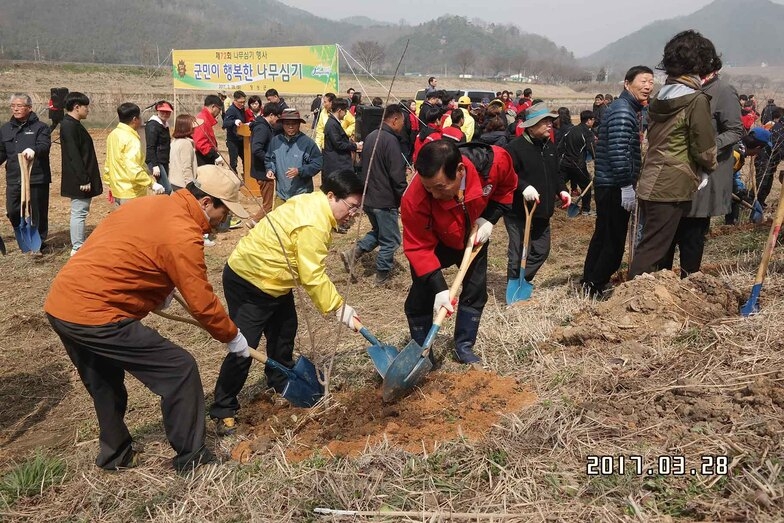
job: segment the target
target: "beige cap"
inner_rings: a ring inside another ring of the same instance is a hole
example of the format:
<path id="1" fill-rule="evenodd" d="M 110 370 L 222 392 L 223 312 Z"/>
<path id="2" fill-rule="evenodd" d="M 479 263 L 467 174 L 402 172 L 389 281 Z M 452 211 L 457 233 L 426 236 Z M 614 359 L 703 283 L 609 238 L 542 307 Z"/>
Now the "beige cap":
<path id="1" fill-rule="evenodd" d="M 205 193 L 215 198 L 220 199 L 233 214 L 240 218 L 248 218 L 249 214 L 239 202 L 239 195 L 240 181 L 238 177 L 234 172 L 227 168 L 211 164 L 198 166 L 196 178 L 194 185 Z"/>

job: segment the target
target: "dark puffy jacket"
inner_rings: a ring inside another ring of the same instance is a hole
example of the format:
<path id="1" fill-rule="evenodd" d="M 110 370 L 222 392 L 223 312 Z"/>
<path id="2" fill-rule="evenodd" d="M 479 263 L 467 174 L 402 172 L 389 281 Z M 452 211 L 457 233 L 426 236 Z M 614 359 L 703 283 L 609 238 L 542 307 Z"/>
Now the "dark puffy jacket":
<path id="1" fill-rule="evenodd" d="M 66 114 L 61 124 L 60 139 L 61 145 L 62 167 L 61 195 L 65 197 L 83 199 L 97 196 L 102 193 L 102 182 L 101 175 L 92 138 L 88 132 L 81 123 L 70 115 Z M 89 192 L 80 191 L 79 187 L 89 183 L 91 187 Z"/>
<path id="2" fill-rule="evenodd" d="M 324 131 L 325 135 L 323 155 L 323 174 L 329 176 L 333 173 L 342 170 L 353 170 L 353 163 L 352 152 L 356 151 L 357 145 L 350 141 L 340 122 L 334 115 L 330 115 L 326 121 Z"/>
<path id="3" fill-rule="evenodd" d="M 267 182 L 265 161 L 267 153 L 269 149 L 269 145 L 274 135 L 274 130 L 267 120 L 262 115 L 255 120 L 252 130 L 251 144 L 252 162 L 250 174 L 255 179 Z"/>
<path id="4" fill-rule="evenodd" d="M 49 159 L 49 153 L 51 145 L 50 128 L 38 119 L 36 113 L 31 112 L 25 122 L 21 123 L 13 118 L 0 128 L 0 165 L 6 161 L 6 181 L 8 185 L 21 185 L 21 173 L 17 155 L 28 148 L 33 149 L 35 153 L 30 180 L 30 184 L 38 184 L 51 183 L 51 173 Z"/>
<path id="5" fill-rule="evenodd" d="M 171 138 L 168 127 L 165 127 L 157 116 L 152 116 L 145 126 L 146 153 L 145 162 L 151 169 L 156 166 L 163 166 L 167 171 L 169 166 Z"/>
<path id="6" fill-rule="evenodd" d="M 540 202 L 534 213 L 535 218 L 550 219 L 555 209 L 555 200 L 561 191 L 567 191 L 563 179 L 559 173 L 558 160 L 556 156 L 554 144 L 548 139 L 533 141 L 527 133 L 512 140 L 505 148 L 509 153 L 512 159 L 515 171 L 518 177 L 518 186 L 514 194 L 512 211 L 520 216 L 524 215 L 522 191 L 531 184 L 540 194 Z"/>
<path id="7" fill-rule="evenodd" d="M 598 132 L 598 142 L 596 146 L 595 172 L 594 185 L 598 187 L 624 187 L 635 183 L 639 175 L 641 164 L 640 119 L 642 105 L 625 89 L 611 104 L 602 116 L 602 120 Z"/>
<path id="8" fill-rule="evenodd" d="M 496 131 L 486 132 L 474 140 L 491 145 L 494 145 L 502 147 L 506 146 L 509 142 L 507 132 L 503 130 Z"/>

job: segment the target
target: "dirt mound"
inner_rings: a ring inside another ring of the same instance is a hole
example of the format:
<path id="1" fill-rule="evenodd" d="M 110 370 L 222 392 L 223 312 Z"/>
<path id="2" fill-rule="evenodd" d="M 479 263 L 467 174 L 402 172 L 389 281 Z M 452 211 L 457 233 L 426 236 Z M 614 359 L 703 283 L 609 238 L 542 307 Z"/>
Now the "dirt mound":
<path id="1" fill-rule="evenodd" d="M 239 461 L 247 461 L 254 452 L 263 452 L 276 443 L 283 443 L 288 459 L 296 461 L 306 458 L 318 451 L 337 456 L 357 456 L 367 447 L 386 441 L 390 444 L 408 451 L 432 450 L 437 443 L 464 437 L 470 440 L 479 440 L 498 421 L 502 414 L 517 412 L 535 401 L 537 397 L 514 379 L 489 372 L 472 370 L 464 373 L 433 372 L 420 388 L 394 404 L 383 404 L 380 388 L 334 393 L 330 406 L 311 411 L 296 408 L 273 401 L 269 396 L 262 395 L 243 410 L 245 424 L 249 426 L 247 435 L 250 439 L 237 445 L 232 452 L 232 457 Z"/>
<path id="2" fill-rule="evenodd" d="M 559 342 L 568 345 L 580 345 L 590 340 L 601 340 L 611 342 L 635 340 L 639 341 L 652 337 L 674 337 L 690 325 L 701 326 L 713 320 L 724 317 L 737 316 L 741 299 L 740 294 L 721 279 L 698 272 L 682 280 L 673 271 L 661 271 L 653 274 L 645 274 L 616 287 L 611 297 L 577 315 L 569 325 L 556 330 L 555 337 Z"/>

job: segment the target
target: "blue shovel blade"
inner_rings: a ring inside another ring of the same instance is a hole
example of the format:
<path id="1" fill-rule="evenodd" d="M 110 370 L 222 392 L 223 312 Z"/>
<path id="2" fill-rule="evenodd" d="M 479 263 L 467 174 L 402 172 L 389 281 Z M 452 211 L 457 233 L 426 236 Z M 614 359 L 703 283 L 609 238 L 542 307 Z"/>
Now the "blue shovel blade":
<path id="1" fill-rule="evenodd" d="M 388 369 L 399 353 L 394 347 L 386 345 L 372 345 L 367 348 L 367 351 L 377 371 L 382 378 L 387 374 Z"/>
<path id="2" fill-rule="evenodd" d="M 27 240 L 27 234 L 22 231 L 22 224 L 19 226 L 14 228 L 14 233 L 19 247 L 22 252 L 25 253 L 30 251 L 30 246 Z"/>
<path id="3" fill-rule="evenodd" d="M 757 224 L 762 222 L 764 218 L 764 211 L 759 201 L 755 201 L 752 209 L 750 213 L 750 222 Z"/>
<path id="4" fill-rule="evenodd" d="M 508 306 L 516 302 L 526 300 L 531 297 L 534 286 L 523 277 L 517 278 L 519 279 L 508 280 L 506 292 L 506 302 Z"/>
<path id="5" fill-rule="evenodd" d="M 571 218 L 573 218 L 579 215 L 580 213 L 580 207 L 575 203 L 571 203 L 568 208 L 567 211 L 567 216 Z"/>
<path id="6" fill-rule="evenodd" d="M 284 373 L 287 377 L 287 381 L 282 393 L 283 397 L 293 405 L 308 408 L 314 406 L 323 396 L 324 389 L 319 380 L 317 371 L 314 365 L 306 358 L 301 356 L 293 368 L 289 369 L 283 365 L 271 359 L 267 359 L 267 366 L 274 368 Z"/>
<path id="7" fill-rule="evenodd" d="M 428 357 L 423 357 L 423 350 L 421 346 L 412 340 L 397 356 L 388 368 L 384 377 L 382 392 L 382 398 L 384 402 L 394 401 L 406 395 L 413 387 L 417 385 L 432 368 L 432 363 Z"/>
<path id="8" fill-rule="evenodd" d="M 759 312 L 758 300 L 762 286 L 762 283 L 758 283 L 753 286 L 751 291 L 750 296 L 746 303 L 742 306 L 740 312 L 742 316 L 746 317 Z"/>

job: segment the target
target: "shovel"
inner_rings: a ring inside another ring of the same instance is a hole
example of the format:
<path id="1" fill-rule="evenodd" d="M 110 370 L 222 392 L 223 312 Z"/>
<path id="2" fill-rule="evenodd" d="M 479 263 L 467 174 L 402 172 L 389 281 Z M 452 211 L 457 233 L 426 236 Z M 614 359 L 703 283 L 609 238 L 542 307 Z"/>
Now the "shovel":
<path id="1" fill-rule="evenodd" d="M 383 344 L 372 334 L 367 329 L 355 316 L 354 321 L 355 329 L 368 341 L 373 344 L 367 348 L 367 352 L 371 359 L 378 373 L 383 378 L 392 363 L 399 353 L 395 347 Z"/>
<path id="2" fill-rule="evenodd" d="M 20 202 L 20 218 L 19 233 L 17 236 L 17 241 L 21 237 L 20 249 L 24 252 L 40 252 L 42 243 L 37 227 L 32 224 L 32 210 L 30 200 L 30 178 L 33 162 L 28 160 L 22 153 L 18 153 L 18 160 L 20 167 L 22 188 Z"/>
<path id="3" fill-rule="evenodd" d="M 506 292 L 506 301 L 507 305 L 511 305 L 516 302 L 529 299 L 533 290 L 533 285 L 525 279 L 525 271 L 527 259 L 531 225 L 531 218 L 538 204 L 535 200 L 530 212 L 526 200 L 523 204 L 525 210 L 526 218 L 522 251 L 520 274 L 518 279 L 513 279 L 508 281 Z"/>
<path id="4" fill-rule="evenodd" d="M 784 190 L 782 190 L 779 200 L 778 206 L 774 220 L 772 224 L 768 239 L 755 280 L 749 297 L 746 303 L 741 307 L 740 312 L 742 316 L 746 317 L 752 314 L 759 312 L 758 300 L 765 276 L 767 271 L 767 267 L 775 247 L 784 217 Z"/>
<path id="5" fill-rule="evenodd" d="M 757 224 L 762 223 L 764 216 L 764 212 L 760 202 L 756 200 L 751 204 L 736 194 L 732 193 L 733 200 L 734 200 L 740 203 L 745 207 L 751 211 L 750 216 L 750 222 Z"/>
<path id="6" fill-rule="evenodd" d="M 249 348 L 250 356 L 266 366 L 277 370 L 286 375 L 287 380 L 281 395 L 294 406 L 308 408 L 314 406 L 323 396 L 324 389 L 319 379 L 318 373 L 313 363 L 303 356 L 300 357 L 294 367 L 290 369 L 278 362 L 268 358 L 266 354 L 253 348 Z M 203 329 L 202 325 L 194 319 L 185 318 L 157 310 L 153 313 L 165 318 L 194 325 Z M 175 294 L 175 299 L 185 307 L 183 300 Z"/>
<path id="7" fill-rule="evenodd" d="M 579 215 L 581 211 L 578 204 L 587 192 L 591 188 L 593 184 L 593 179 L 590 182 L 577 198 L 573 199 L 567 210 L 567 217 L 573 218 Z"/>
<path id="8" fill-rule="evenodd" d="M 384 402 L 394 401 L 402 397 L 418 384 L 433 367 L 429 357 L 431 347 L 447 314 L 447 309 L 442 307 L 438 312 L 432 326 L 425 339 L 424 346 L 420 346 L 413 340 L 401 351 L 388 368 L 385 374 L 382 389 L 382 398 Z M 477 246 L 473 245 L 476 232 L 475 229 L 468 242 L 458 272 L 450 289 L 450 300 L 456 298 L 465 275 L 471 263 L 483 246 L 483 243 Z"/>

